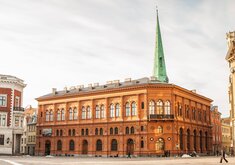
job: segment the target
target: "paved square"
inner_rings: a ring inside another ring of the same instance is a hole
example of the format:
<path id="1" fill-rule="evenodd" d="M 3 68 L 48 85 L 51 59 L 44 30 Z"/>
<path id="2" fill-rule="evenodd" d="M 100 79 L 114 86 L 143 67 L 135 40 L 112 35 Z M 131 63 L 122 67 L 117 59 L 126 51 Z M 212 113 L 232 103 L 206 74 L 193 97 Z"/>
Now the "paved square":
<path id="1" fill-rule="evenodd" d="M 171 164 L 178 165 L 186 164 L 189 165 L 209 165 L 220 164 L 219 161 L 220 161 L 220 157 L 210 157 L 188 158 L 130 158 L 100 158 L 88 157 L 84 158 L 78 157 L 53 157 L 49 158 L 43 157 L 37 157 L 17 156 L 13 157 L 1 156 L 0 159 L 0 165 L 121 165 L 119 164 L 126 165 L 158 165 L 156 164 L 163 165 L 173 165 Z M 230 162 L 225 164 L 235 164 L 235 157 L 229 157 L 226 159 Z"/>

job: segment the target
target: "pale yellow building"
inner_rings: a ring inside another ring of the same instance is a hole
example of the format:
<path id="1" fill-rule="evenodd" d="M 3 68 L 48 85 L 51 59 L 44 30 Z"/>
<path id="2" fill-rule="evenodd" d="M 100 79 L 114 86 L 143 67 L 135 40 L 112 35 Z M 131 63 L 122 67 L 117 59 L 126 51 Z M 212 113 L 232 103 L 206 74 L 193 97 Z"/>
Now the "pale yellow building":
<path id="1" fill-rule="evenodd" d="M 225 148 L 226 152 L 229 153 L 230 153 L 231 141 L 231 133 L 230 118 L 228 117 L 226 118 L 222 118 L 221 122 L 222 124 L 222 147 Z"/>
<path id="2" fill-rule="evenodd" d="M 235 94 L 234 96 L 235 90 L 235 31 L 233 32 L 231 32 L 227 33 L 227 39 L 226 37 L 228 44 L 228 51 L 226 57 L 226 59 L 229 63 L 230 72 L 229 81 L 229 95 L 230 113 L 230 123 L 232 128 L 231 129 L 231 137 L 232 135 L 231 142 L 231 146 L 234 150 L 235 144 L 235 109 Z"/>

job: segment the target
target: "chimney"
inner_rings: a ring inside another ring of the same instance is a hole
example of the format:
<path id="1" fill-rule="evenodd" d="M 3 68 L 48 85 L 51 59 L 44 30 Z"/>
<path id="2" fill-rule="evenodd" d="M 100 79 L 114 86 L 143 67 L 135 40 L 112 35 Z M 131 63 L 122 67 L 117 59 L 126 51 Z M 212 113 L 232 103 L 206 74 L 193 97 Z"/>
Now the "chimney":
<path id="1" fill-rule="evenodd" d="M 98 87 L 99 85 L 99 83 L 94 83 L 94 87 Z"/>
<path id="2" fill-rule="evenodd" d="M 192 89 L 194 90 L 191 90 L 191 92 L 196 93 L 196 89 Z"/>
<path id="3" fill-rule="evenodd" d="M 131 78 L 125 78 L 125 82 L 131 82 Z"/>
<path id="4" fill-rule="evenodd" d="M 52 93 L 54 96 L 55 94 L 56 96 L 57 90 L 56 88 L 52 88 Z"/>
<path id="5" fill-rule="evenodd" d="M 64 87 L 64 88 L 65 93 L 69 92 L 68 91 L 67 87 Z"/>

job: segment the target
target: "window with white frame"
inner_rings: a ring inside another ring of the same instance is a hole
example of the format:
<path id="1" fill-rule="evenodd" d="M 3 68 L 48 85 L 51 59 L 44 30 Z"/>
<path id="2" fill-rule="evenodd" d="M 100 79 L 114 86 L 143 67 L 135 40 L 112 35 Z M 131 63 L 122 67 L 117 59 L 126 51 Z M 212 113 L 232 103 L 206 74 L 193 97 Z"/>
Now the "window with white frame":
<path id="1" fill-rule="evenodd" d="M 61 111 L 61 120 L 64 121 L 65 119 L 65 110 L 63 108 Z"/>
<path id="2" fill-rule="evenodd" d="M 72 108 L 69 108 L 69 120 L 73 120 L 73 112 Z"/>
<path id="3" fill-rule="evenodd" d="M 110 106 L 110 117 L 113 118 L 114 116 L 114 105 L 112 103 Z"/>
<path id="4" fill-rule="evenodd" d="M 13 106 L 17 107 L 20 107 L 20 99 L 17 95 L 15 98 L 15 105 Z"/>
<path id="5" fill-rule="evenodd" d="M 7 101 L 7 95 L 0 95 L 0 107 L 6 107 Z"/>
<path id="6" fill-rule="evenodd" d="M 120 105 L 117 103 L 115 108 L 116 112 L 116 117 L 119 117 L 120 113 Z"/>
<path id="7" fill-rule="evenodd" d="M 6 126 L 6 114 L 2 113 L 0 115 L 0 126 L 2 127 Z"/>
<path id="8" fill-rule="evenodd" d="M 86 119 L 86 110 L 84 106 L 82 108 L 82 119 Z"/>
<path id="9" fill-rule="evenodd" d="M 100 118 L 100 109 L 98 105 L 96 105 L 95 110 L 96 116 L 95 116 L 97 119 Z"/>
<path id="10" fill-rule="evenodd" d="M 127 102 L 125 106 L 126 114 L 126 116 L 130 116 L 130 104 Z"/>
<path id="11" fill-rule="evenodd" d="M 76 120 L 78 119 L 78 112 L 76 106 L 73 110 L 73 119 Z"/>
<path id="12" fill-rule="evenodd" d="M 90 119 L 91 119 L 92 115 L 90 106 L 88 106 L 87 109 L 87 118 Z"/>
<path id="13" fill-rule="evenodd" d="M 131 106 L 132 111 L 131 109 L 132 116 L 136 116 L 137 115 L 137 111 L 136 107 L 137 107 L 135 102 L 133 102 Z"/>
<path id="14" fill-rule="evenodd" d="M 105 109 L 104 105 L 101 105 L 101 118 L 105 118 Z"/>

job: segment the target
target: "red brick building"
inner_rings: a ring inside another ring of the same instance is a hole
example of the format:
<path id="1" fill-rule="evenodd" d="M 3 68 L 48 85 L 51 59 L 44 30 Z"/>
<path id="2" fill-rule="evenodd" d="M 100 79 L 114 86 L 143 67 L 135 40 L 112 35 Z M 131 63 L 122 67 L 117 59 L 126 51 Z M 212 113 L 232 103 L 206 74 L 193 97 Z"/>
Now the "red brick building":
<path id="1" fill-rule="evenodd" d="M 36 154 L 41 155 L 49 154 L 56 155 L 78 155 L 82 154 L 95 155 L 125 155 L 129 153 L 136 155 L 162 155 L 167 149 L 173 154 L 186 153 L 194 151 L 205 154 L 211 151 L 212 137 L 211 131 L 210 106 L 212 100 L 188 90 L 172 84 L 163 83 L 145 78 L 121 83 L 117 82 L 100 86 L 83 88 L 79 87 L 74 89 L 55 92 L 37 99 L 39 104 L 38 111 L 37 137 Z"/>
<path id="2" fill-rule="evenodd" d="M 23 88 L 26 86 L 22 80 L 13 76 L 7 75 L 0 75 L 0 154 L 16 154 L 20 153 L 20 139 L 22 134 L 23 114 L 22 102 L 23 94 Z"/>

